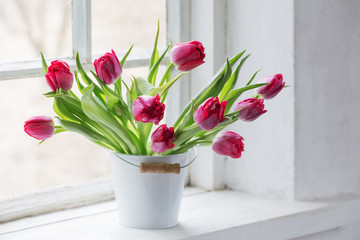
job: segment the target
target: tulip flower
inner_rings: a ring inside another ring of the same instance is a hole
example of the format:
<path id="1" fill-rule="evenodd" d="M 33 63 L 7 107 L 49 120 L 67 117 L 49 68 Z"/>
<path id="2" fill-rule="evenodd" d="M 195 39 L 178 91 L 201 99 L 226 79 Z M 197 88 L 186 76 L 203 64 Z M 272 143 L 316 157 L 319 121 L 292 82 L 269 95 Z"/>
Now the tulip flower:
<path id="1" fill-rule="evenodd" d="M 51 117 L 45 116 L 38 116 L 30 118 L 26 121 L 24 127 L 24 131 L 30 136 L 35 138 L 39 140 L 45 140 L 51 137 L 54 133 L 55 132 L 54 123 Z"/>
<path id="2" fill-rule="evenodd" d="M 245 139 L 236 133 L 229 131 L 224 131 L 226 132 L 221 132 L 215 139 L 213 142 L 212 147 L 213 151 L 217 152 L 216 153 L 234 158 L 240 158 L 241 154 L 244 150 L 244 146 L 243 141 Z"/>
<path id="3" fill-rule="evenodd" d="M 162 120 L 164 116 L 165 106 L 166 105 L 161 102 L 160 101 L 160 97 L 158 94 L 154 97 L 155 96 L 140 96 L 136 99 L 134 101 L 132 106 L 132 110 L 134 117 L 136 121 L 140 121 L 145 123 L 149 123 L 153 122 L 157 125 Z"/>
<path id="4" fill-rule="evenodd" d="M 66 91 L 70 90 L 72 88 L 73 80 L 73 75 L 70 71 L 69 65 L 65 62 L 60 60 L 55 60 L 57 61 L 52 61 L 50 66 L 48 67 L 48 71 L 45 75 L 46 80 L 49 86 L 53 92 L 55 92 L 59 89 L 62 89 Z"/>
<path id="5" fill-rule="evenodd" d="M 268 76 L 262 79 L 259 83 L 269 83 L 257 89 L 257 93 L 265 99 L 270 99 L 276 96 L 283 88 L 285 84 L 285 82 L 283 82 L 283 78 L 282 74 L 275 74 L 277 75 Z"/>
<path id="6" fill-rule="evenodd" d="M 151 148 L 154 152 L 159 153 L 161 153 L 165 151 L 174 147 L 175 145 L 171 142 L 174 138 L 174 131 L 173 127 L 168 128 L 165 123 L 161 125 L 155 130 L 151 136 L 151 140 L 153 141 Z"/>
<path id="7" fill-rule="evenodd" d="M 193 42 L 180 43 L 176 44 L 172 49 L 170 53 L 170 60 L 174 63 L 178 70 L 183 71 L 189 71 L 204 63 L 203 59 L 205 58 L 204 48 L 202 44 L 203 43 L 201 43 L 197 41 L 191 41 Z"/>
<path id="8" fill-rule="evenodd" d="M 228 101 L 222 101 L 220 104 L 218 97 L 212 98 L 214 97 L 210 97 L 196 109 L 193 115 L 193 118 L 197 125 L 204 130 L 210 130 L 217 126 L 220 123 L 225 120 L 224 116 L 224 112 L 226 108 L 227 102 Z"/>
<path id="9" fill-rule="evenodd" d="M 95 59 L 94 64 L 95 69 L 98 76 L 104 83 L 108 85 L 114 83 L 120 76 L 122 72 L 122 69 L 119 61 L 114 51 L 112 49 L 110 54 L 109 52 L 104 55 L 98 59 Z"/>
<path id="10" fill-rule="evenodd" d="M 237 104 L 234 109 L 236 111 L 240 109 L 239 114 L 239 119 L 243 120 L 244 121 L 253 121 L 259 117 L 263 114 L 267 112 L 267 110 L 264 110 L 264 99 L 250 98 L 242 101 Z"/>

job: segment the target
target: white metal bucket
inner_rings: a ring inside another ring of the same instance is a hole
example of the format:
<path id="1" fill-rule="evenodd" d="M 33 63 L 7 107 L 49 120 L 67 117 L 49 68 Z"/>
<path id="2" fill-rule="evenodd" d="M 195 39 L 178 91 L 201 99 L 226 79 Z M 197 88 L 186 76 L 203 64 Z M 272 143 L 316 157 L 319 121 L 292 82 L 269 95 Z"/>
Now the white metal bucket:
<path id="1" fill-rule="evenodd" d="M 115 153 L 111 152 L 110 162 L 113 178 L 115 195 L 118 208 L 119 222 L 123 225 L 130 227 L 148 229 L 154 229 L 169 228 L 178 225 L 178 218 L 185 178 L 187 171 L 187 167 L 181 168 L 179 174 L 169 173 L 165 174 L 145 173 L 140 173 L 138 166 L 142 163 L 168 163 L 172 164 L 177 163 L 184 167 L 190 160 L 190 151 L 182 154 L 163 156 L 150 156 L 130 155 Z"/>

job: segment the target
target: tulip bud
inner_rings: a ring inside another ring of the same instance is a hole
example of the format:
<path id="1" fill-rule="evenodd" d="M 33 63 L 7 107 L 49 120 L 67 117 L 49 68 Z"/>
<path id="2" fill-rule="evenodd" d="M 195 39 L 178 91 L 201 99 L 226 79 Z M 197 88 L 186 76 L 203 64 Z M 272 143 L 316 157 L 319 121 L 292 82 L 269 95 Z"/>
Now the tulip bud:
<path id="1" fill-rule="evenodd" d="M 204 130 L 210 130 L 217 126 L 220 123 L 225 120 L 224 116 L 224 112 L 226 108 L 227 102 L 228 101 L 222 101 L 220 104 L 218 97 L 212 98 L 214 97 L 210 97 L 196 109 L 193 115 L 193 118 L 197 125 Z"/>
<path id="2" fill-rule="evenodd" d="M 122 72 L 122 69 L 119 61 L 114 51 L 112 49 L 110 54 L 109 52 L 104 55 L 98 59 L 95 59 L 94 64 L 95 69 L 98 76 L 104 83 L 108 85 L 114 83 L 120 76 Z"/>
<path id="3" fill-rule="evenodd" d="M 269 83 L 257 89 L 257 93 L 263 97 L 265 99 L 270 99 L 274 97 L 281 91 L 285 84 L 285 82 L 283 82 L 283 78 L 282 74 L 275 74 L 277 75 L 268 76 L 263 78 L 259 83 Z"/>
<path id="4" fill-rule="evenodd" d="M 38 116 L 30 118 L 26 121 L 24 127 L 24 131 L 30 136 L 35 138 L 39 140 L 45 140 L 51 137 L 54 133 L 55 132 L 54 123 L 51 117 L 45 116 Z"/>
<path id="5" fill-rule="evenodd" d="M 245 139 L 236 133 L 229 131 L 224 131 L 226 132 L 221 132 L 215 139 L 213 142 L 212 147 L 213 151 L 217 152 L 216 153 L 234 158 L 240 158 L 241 154 L 244 150 L 244 145 L 242 141 Z"/>
<path id="6" fill-rule="evenodd" d="M 193 42 L 180 43 L 176 44 L 172 49 L 170 53 L 170 59 L 176 66 L 178 70 L 183 71 L 189 71 L 204 63 L 203 59 L 205 58 L 204 48 L 202 44 L 203 43 L 201 43 L 197 41 L 191 41 Z"/>
<path id="7" fill-rule="evenodd" d="M 53 92 L 55 92 L 59 89 L 64 89 L 62 90 L 68 91 L 72 88 L 73 80 L 73 75 L 70 71 L 69 65 L 65 62 L 60 60 L 55 60 L 57 61 L 52 61 L 50 66 L 48 67 L 48 71 L 45 75 L 46 80 L 49 86 Z"/>
<path id="8" fill-rule="evenodd" d="M 160 101 L 160 97 L 158 94 L 154 97 L 155 96 L 140 96 L 136 99 L 134 101 L 132 107 L 132 111 L 136 121 L 140 121 L 146 123 L 154 122 L 157 125 L 163 119 L 165 108 L 165 104 L 164 104 Z"/>
<path id="9" fill-rule="evenodd" d="M 153 141 L 151 148 L 154 152 L 159 153 L 161 153 L 165 151 L 174 147 L 175 145 L 171 142 L 174 138 L 174 131 L 173 127 L 167 128 L 166 124 L 162 124 L 164 125 L 161 125 L 155 130 L 151 136 L 151 140 Z"/>
<path id="10" fill-rule="evenodd" d="M 259 117 L 263 114 L 267 112 L 267 110 L 264 110 L 264 99 L 250 98 L 242 101 L 237 104 L 234 109 L 236 111 L 240 109 L 239 114 L 239 119 L 243 120 L 244 121 L 253 121 Z"/>

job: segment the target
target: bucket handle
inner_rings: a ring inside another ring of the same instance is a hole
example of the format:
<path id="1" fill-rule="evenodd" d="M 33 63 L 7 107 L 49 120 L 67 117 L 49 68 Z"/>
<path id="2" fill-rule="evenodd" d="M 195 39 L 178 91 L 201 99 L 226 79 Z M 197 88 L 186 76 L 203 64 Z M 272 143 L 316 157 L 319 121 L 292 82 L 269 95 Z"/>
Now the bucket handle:
<path id="1" fill-rule="evenodd" d="M 190 162 L 182 166 L 181 167 L 179 163 L 172 164 L 166 163 L 145 163 L 143 162 L 138 165 L 134 164 L 117 155 L 116 156 L 120 159 L 129 164 L 139 168 L 140 169 L 140 173 L 151 173 L 162 174 L 171 173 L 178 174 L 180 173 L 180 169 L 183 168 L 187 167 L 197 158 L 198 152 L 196 148 L 194 148 L 195 154 L 195 155 L 191 160 Z"/>

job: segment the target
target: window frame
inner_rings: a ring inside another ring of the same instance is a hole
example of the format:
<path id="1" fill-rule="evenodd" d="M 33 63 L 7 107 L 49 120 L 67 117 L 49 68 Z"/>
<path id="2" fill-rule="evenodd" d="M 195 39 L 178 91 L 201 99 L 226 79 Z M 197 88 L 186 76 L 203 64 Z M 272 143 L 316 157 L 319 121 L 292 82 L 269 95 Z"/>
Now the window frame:
<path id="1" fill-rule="evenodd" d="M 72 185 L 55 187 L 49 190 L 39 191 L 28 194 L 16 196 L 0 202 L 0 223 L 2 223 L 26 217 L 83 206 L 114 199 L 114 194 L 112 188 L 111 176 L 92 180 L 83 184 Z M 67 62 L 73 71 L 76 67 L 75 55 L 79 52 L 80 59 L 85 70 L 90 70 L 93 66 L 93 58 L 91 48 L 91 0 L 72 0 L 72 38 L 73 42 L 72 51 L 72 56 L 61 59 Z M 173 42 L 189 41 L 190 37 L 190 17 L 191 13 L 190 8 L 190 1 L 174 0 L 166 0 L 167 16 L 167 27 L 168 33 L 172 38 Z M 41 59 L 34 60 L 0 63 L 0 80 L 10 80 L 43 76 L 43 72 Z M 183 77 L 183 81 L 171 89 L 178 94 L 170 99 L 168 104 L 176 107 L 170 108 L 171 113 L 168 116 L 177 116 L 185 105 L 191 98 L 191 86 L 189 74 Z M 147 54 L 134 52 L 129 55 L 126 64 L 128 68 L 148 66 L 151 54 L 150 50 Z M 190 185 L 190 176 L 187 177 L 186 185 Z M 161 64 L 166 64 L 168 58 L 167 56 Z M 47 61 L 51 61 L 56 59 L 48 58 Z"/>

